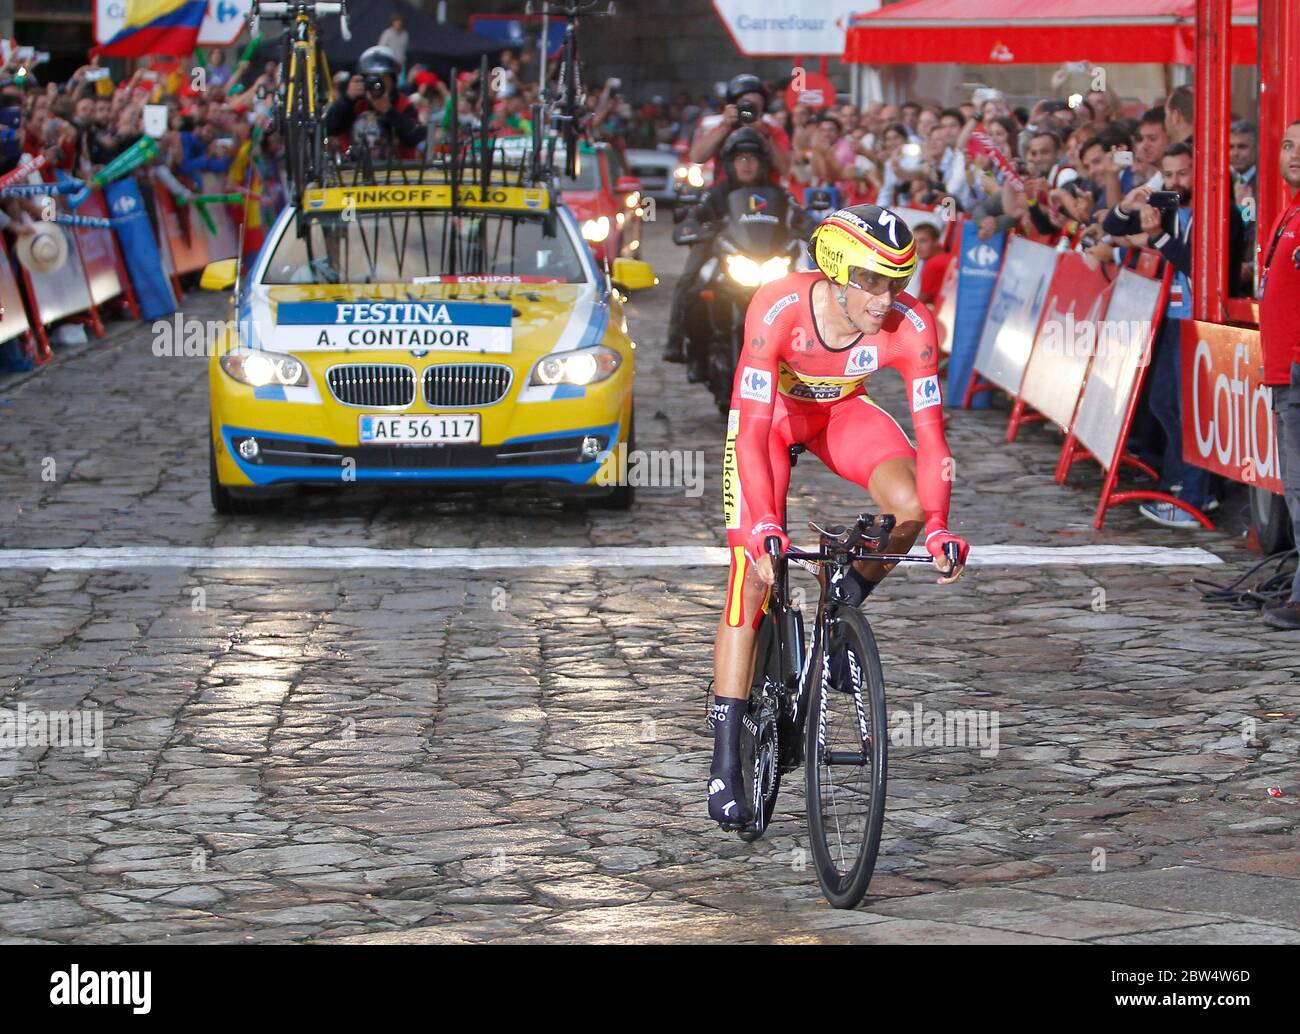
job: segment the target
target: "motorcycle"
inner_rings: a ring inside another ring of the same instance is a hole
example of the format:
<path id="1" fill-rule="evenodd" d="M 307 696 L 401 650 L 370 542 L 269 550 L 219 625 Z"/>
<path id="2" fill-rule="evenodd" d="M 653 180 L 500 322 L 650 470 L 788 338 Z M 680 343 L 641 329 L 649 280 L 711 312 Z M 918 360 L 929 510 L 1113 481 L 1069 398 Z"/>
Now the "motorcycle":
<path id="1" fill-rule="evenodd" d="M 735 371 L 742 347 L 746 313 L 755 292 L 765 284 L 783 277 L 795 269 L 808 268 L 804 224 L 812 225 L 805 212 L 792 202 L 783 190 L 764 185 L 731 189 L 725 200 L 726 216 L 712 223 L 700 223 L 694 210 L 686 212 L 674 231 L 674 242 L 685 246 L 711 241 L 711 253 L 699 272 L 696 297 L 687 313 L 688 352 L 714 398 L 723 416 L 729 411 Z"/>

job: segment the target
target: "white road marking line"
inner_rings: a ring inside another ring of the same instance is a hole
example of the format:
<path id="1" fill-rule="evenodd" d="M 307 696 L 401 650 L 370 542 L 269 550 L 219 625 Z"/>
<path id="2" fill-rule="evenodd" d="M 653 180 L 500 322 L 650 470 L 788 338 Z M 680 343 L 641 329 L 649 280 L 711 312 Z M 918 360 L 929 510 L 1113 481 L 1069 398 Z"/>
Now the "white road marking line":
<path id="1" fill-rule="evenodd" d="M 721 547 L 684 546 L 658 547 L 483 547 L 408 549 L 296 546 L 253 546 L 245 547 L 147 547 L 35 549 L 0 549 L 0 569 L 75 570 L 113 570 L 156 567 L 164 568 L 271 569 L 379 569 L 386 568 L 482 570 L 508 568 L 605 568 L 726 566 L 729 562 L 728 550 Z M 1203 549 L 1100 545 L 1061 547 L 1030 547 L 1011 545 L 973 546 L 969 566 L 993 567 L 1088 566 L 1113 565 L 1208 566 L 1224 563 L 1219 557 Z"/>

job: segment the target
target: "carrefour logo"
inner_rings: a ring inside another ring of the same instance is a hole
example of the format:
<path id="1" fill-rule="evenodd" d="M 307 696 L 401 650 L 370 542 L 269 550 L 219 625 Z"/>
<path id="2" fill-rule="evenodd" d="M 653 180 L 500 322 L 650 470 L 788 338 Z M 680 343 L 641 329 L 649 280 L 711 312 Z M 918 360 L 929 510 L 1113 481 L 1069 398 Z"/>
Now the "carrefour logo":
<path id="1" fill-rule="evenodd" d="M 752 367 L 745 367 L 742 372 L 741 381 L 741 398 L 764 403 L 770 403 L 772 399 L 772 376 L 766 372 Z"/>
<path id="2" fill-rule="evenodd" d="M 215 12 L 218 22 L 225 22 L 231 19 L 238 18 L 242 16 L 240 8 L 232 4 L 227 3 L 222 0 L 220 0 L 215 6 Z"/>
<path id="3" fill-rule="evenodd" d="M 112 207 L 113 211 L 121 215 L 126 215 L 133 211 L 136 207 L 137 203 L 135 198 L 128 194 L 123 194 L 112 201 Z"/>
<path id="4" fill-rule="evenodd" d="M 990 266 L 997 262 L 1000 254 L 997 250 L 986 244 L 982 243 L 971 248 L 967 251 L 966 256 L 973 264 L 983 267 Z"/>
<path id="5" fill-rule="evenodd" d="M 937 375 L 932 375 L 912 381 L 912 409 L 913 413 L 941 404 L 942 400 Z"/>

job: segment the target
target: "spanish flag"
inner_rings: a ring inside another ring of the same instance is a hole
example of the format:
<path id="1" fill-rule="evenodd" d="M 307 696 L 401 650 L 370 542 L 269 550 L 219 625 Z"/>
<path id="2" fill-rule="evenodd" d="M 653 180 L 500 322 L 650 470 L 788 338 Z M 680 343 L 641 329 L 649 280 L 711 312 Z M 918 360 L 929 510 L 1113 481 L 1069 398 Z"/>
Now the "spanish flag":
<path id="1" fill-rule="evenodd" d="M 99 55 L 119 57 L 138 57 L 150 55 L 190 55 L 196 47 L 198 34 L 207 9 L 207 0 L 126 0 L 126 18 L 122 28 L 114 37 L 97 49 Z"/>

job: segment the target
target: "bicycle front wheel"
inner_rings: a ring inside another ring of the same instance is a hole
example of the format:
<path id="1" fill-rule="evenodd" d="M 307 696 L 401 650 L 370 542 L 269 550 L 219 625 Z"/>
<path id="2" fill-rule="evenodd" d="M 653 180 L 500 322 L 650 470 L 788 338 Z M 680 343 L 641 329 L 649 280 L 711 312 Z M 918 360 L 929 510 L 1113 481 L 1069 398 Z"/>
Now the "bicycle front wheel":
<path id="1" fill-rule="evenodd" d="M 814 660 L 822 671 L 813 692 L 806 732 L 806 785 L 810 843 L 819 882 L 827 900 L 835 908 L 853 908 L 862 900 L 873 874 L 882 832 L 887 780 L 887 735 L 883 676 L 876 644 L 864 616 L 854 608 L 840 607 L 830 620 L 828 638 Z"/>

